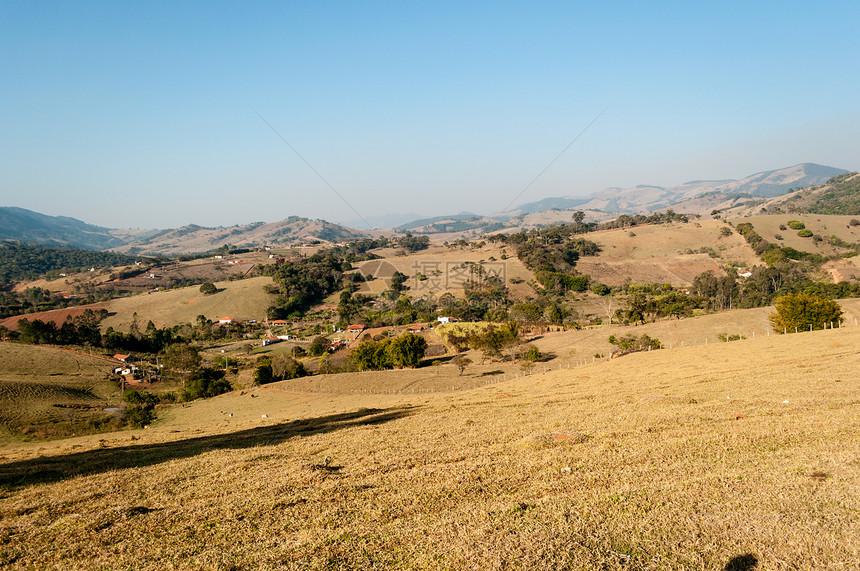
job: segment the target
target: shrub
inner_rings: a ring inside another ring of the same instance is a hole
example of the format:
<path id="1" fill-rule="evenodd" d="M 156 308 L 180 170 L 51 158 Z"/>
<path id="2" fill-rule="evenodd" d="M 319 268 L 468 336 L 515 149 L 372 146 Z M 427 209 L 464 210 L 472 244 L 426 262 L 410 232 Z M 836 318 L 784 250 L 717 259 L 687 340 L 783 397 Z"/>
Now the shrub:
<path id="1" fill-rule="evenodd" d="M 644 334 L 638 337 L 634 334 L 629 334 L 621 337 L 617 337 L 613 335 L 608 338 L 609 343 L 616 345 L 619 349 L 620 355 L 625 355 L 630 353 L 654 349 L 662 349 L 663 345 L 659 340 L 652 338 L 646 334 Z"/>
<path id="2" fill-rule="evenodd" d="M 540 351 L 535 345 L 528 345 L 524 348 L 525 350 L 520 353 L 520 356 L 523 360 L 535 362 L 540 360 L 543 357 Z"/>
<path id="3" fill-rule="evenodd" d="M 780 224 L 779 226 L 779 230 L 783 231 L 787 230 L 787 228 L 785 224 Z"/>
<path id="4" fill-rule="evenodd" d="M 152 423 L 156 417 L 151 406 L 143 405 L 138 405 L 136 406 L 128 407 L 125 411 L 125 419 L 128 424 L 136 428 L 141 428 Z"/>
<path id="5" fill-rule="evenodd" d="M 605 296 L 611 293 L 611 289 L 607 285 L 600 283 L 594 283 L 591 287 L 591 291 L 596 294 L 601 296 Z"/>
<path id="6" fill-rule="evenodd" d="M 218 291 L 217 287 L 213 283 L 209 282 L 206 282 L 201 285 L 199 289 L 202 294 L 207 295 L 211 295 L 217 293 Z"/>
<path id="7" fill-rule="evenodd" d="M 725 226 L 724 226 L 720 228 L 720 232 L 721 236 L 725 236 L 724 237 L 732 235 L 732 231 L 729 227 Z"/>
<path id="8" fill-rule="evenodd" d="M 787 223 L 789 228 L 796 230 L 802 230 L 805 228 L 805 224 L 802 222 L 794 220 L 792 220 Z"/>
<path id="9" fill-rule="evenodd" d="M 807 229 L 803 229 L 797 232 L 799 237 L 812 237 L 813 235 L 812 231 L 811 231 Z"/>
<path id="10" fill-rule="evenodd" d="M 123 399 L 130 404 L 135 405 L 153 406 L 158 403 L 160 399 L 156 395 L 143 391 L 127 390 L 123 392 Z"/>
<path id="11" fill-rule="evenodd" d="M 472 360 L 467 357 L 462 355 L 458 355 L 452 359 L 452 363 L 456 366 L 459 372 L 459 375 L 462 375 L 467 366 L 472 363 Z"/>
<path id="12" fill-rule="evenodd" d="M 849 226 L 860 226 L 860 220 L 856 219 L 851 219 L 849 222 Z"/>
<path id="13" fill-rule="evenodd" d="M 792 330 L 796 328 L 799 330 L 822 329 L 832 322 L 839 323 L 842 314 L 842 310 L 838 303 L 830 299 L 814 294 L 798 293 L 796 294 L 788 294 L 777 299 L 775 303 L 775 310 L 770 316 L 770 321 L 777 332 Z"/>
<path id="14" fill-rule="evenodd" d="M 323 354 L 327 349 L 329 345 L 329 342 L 327 338 L 323 336 L 317 336 L 309 347 L 307 352 L 312 356 L 319 356 Z"/>

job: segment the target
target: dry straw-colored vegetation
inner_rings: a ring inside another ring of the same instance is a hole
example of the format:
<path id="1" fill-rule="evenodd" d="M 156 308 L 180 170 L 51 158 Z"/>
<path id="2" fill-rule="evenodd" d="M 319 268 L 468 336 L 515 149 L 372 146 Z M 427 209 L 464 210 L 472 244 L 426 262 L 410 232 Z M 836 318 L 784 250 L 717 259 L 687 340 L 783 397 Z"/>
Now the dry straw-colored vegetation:
<path id="1" fill-rule="evenodd" d="M 0 344 L 0 447 L 6 440 L 19 438 L 23 435 L 36 438 L 46 438 L 78 434 L 100 429 L 115 428 L 121 423 L 114 422 L 115 416 L 102 410 L 120 404 L 119 389 L 107 379 L 116 364 L 92 356 L 56 348 L 7 343 Z"/>
<path id="2" fill-rule="evenodd" d="M 469 391 L 413 395 L 326 395 L 289 392 L 283 383 L 173 408 L 148 430 L 79 438 L 50 444 L 22 444 L 0 451 L 0 562 L 11 568 L 222 569 L 335 569 L 339 568 L 472 569 L 722 569 L 734 560 L 768 569 L 847 569 L 856 566 L 860 549 L 859 326 L 636 354 L 609 361 L 537 374 Z"/>
<path id="3" fill-rule="evenodd" d="M 267 308 L 272 304 L 273 296 L 264 292 L 264 285 L 272 283 L 269 277 L 257 277 L 236 281 L 215 282 L 216 287 L 221 291 L 213 295 L 201 294 L 199 285 L 171 290 L 116 299 L 110 302 L 108 309 L 112 314 L 101 323 L 102 328 L 111 327 L 117 330 L 127 331 L 133 322 L 137 313 L 140 328 L 145 326 L 147 320 L 152 320 L 156 327 L 170 327 L 184 323 L 194 323 L 198 315 L 203 315 L 216 322 L 220 317 L 229 317 L 240 320 L 255 319 L 260 320 L 265 318 Z"/>

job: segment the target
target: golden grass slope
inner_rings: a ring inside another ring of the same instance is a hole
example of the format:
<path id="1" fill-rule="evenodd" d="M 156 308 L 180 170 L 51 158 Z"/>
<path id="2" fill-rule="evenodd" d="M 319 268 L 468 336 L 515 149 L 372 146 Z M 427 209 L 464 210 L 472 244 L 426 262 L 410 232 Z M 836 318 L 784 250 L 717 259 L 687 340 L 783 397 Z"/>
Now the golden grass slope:
<path id="1" fill-rule="evenodd" d="M 380 259 L 357 263 L 356 267 L 365 274 L 374 275 L 384 263 L 383 268 L 393 268 L 409 278 L 405 285 L 411 288 L 409 295 L 418 298 L 424 296 L 433 296 L 437 297 L 446 293 L 463 296 L 463 275 L 468 275 L 468 270 L 464 274 L 461 270 L 463 264 L 485 262 L 485 267 L 492 272 L 498 271 L 505 280 L 514 298 L 519 298 L 534 292 L 526 283 L 513 284 L 508 281 L 513 278 L 518 281 L 526 282 L 534 279 L 533 275 L 515 255 L 515 248 L 489 244 L 479 248 L 448 247 L 434 243 L 428 249 L 406 255 L 396 255 L 397 249 L 383 249 L 378 252 Z M 361 284 L 358 293 L 371 294 L 378 294 L 391 286 L 388 280 L 378 279 Z M 429 279 L 420 281 L 415 279 L 421 273 Z M 504 254 L 508 259 L 501 259 Z"/>
<path id="2" fill-rule="evenodd" d="M 443 394 L 368 396 L 296 394 L 280 390 L 280 385 L 242 394 L 234 393 L 173 410 L 149 430 L 66 441 L 44 451 L 27 445 L 2 451 L 0 472 L 0 559 L 8 568 L 221 569 L 722 569 L 733 561 L 757 562 L 759 569 L 845 569 L 853 567 L 860 550 L 860 403 L 858 399 L 860 327 L 848 328 L 636 354 L 607 362 L 538 374 L 475 390 Z"/>
<path id="3" fill-rule="evenodd" d="M 120 395 L 117 388 L 106 377 L 116 365 L 102 359 L 56 348 L 8 343 L 0 343 L 0 442 L 20 436 L 22 431 L 38 436 L 51 436 L 75 434 L 77 425 L 95 417 L 103 417 L 102 408 L 118 404 Z"/>
<path id="4" fill-rule="evenodd" d="M 602 252 L 596 257 L 583 257 L 577 263 L 577 270 L 607 285 L 621 285 L 628 279 L 633 283 L 669 283 L 675 286 L 689 285 L 697 275 L 705 271 L 713 271 L 719 275 L 723 273 L 721 266 L 731 262 L 747 265 L 761 264 L 760 260 L 740 235 L 721 236 L 720 228 L 727 225 L 720 221 L 707 220 L 698 222 L 645 225 L 631 228 L 602 231 L 589 233 L 586 237 L 601 246 Z M 714 259 L 705 253 L 687 254 L 688 250 L 696 252 L 704 248 L 710 248 L 718 257 Z"/>
<path id="5" fill-rule="evenodd" d="M 259 277 L 240 280 L 214 283 L 220 291 L 216 294 L 206 296 L 199 291 L 199 286 L 195 286 L 122 298 L 111 301 L 108 310 L 113 314 L 101 322 L 102 328 L 112 327 L 116 330 L 128 331 L 137 312 L 139 327 L 144 328 L 148 320 L 152 320 L 156 327 L 172 326 L 184 323 L 194 323 L 198 315 L 204 315 L 209 319 L 215 321 L 223 317 L 230 317 L 236 320 L 261 319 L 266 318 L 266 309 L 273 303 L 274 297 L 263 290 L 264 286 L 273 282 L 270 277 Z"/>

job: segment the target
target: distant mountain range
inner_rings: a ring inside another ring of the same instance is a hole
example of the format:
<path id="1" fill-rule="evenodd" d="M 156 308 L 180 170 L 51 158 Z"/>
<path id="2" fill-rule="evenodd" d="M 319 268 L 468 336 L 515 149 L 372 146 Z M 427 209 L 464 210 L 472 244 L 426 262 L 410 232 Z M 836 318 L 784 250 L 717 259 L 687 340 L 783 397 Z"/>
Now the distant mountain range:
<path id="1" fill-rule="evenodd" d="M 832 178 L 849 171 L 811 163 L 805 163 L 791 167 L 757 173 L 740 180 L 705 180 L 691 181 L 667 188 L 650 185 L 640 185 L 629 188 L 611 188 L 583 197 L 552 197 L 524 204 L 512 210 L 490 217 L 456 215 L 417 220 L 397 227 L 399 231 L 432 234 L 448 234 L 460 232 L 481 233 L 499 231 L 503 229 L 521 227 L 526 228 L 569 221 L 572 209 L 586 212 L 588 220 L 602 221 L 623 214 L 649 213 L 670 208 L 682 213 L 705 214 L 716 208 L 730 208 L 757 198 L 759 203 L 770 197 L 780 196 L 793 190 L 823 184 Z"/>
<path id="2" fill-rule="evenodd" d="M 711 213 L 712 209 L 739 212 L 756 208 L 794 190 L 823 184 L 833 177 L 849 172 L 841 169 L 809 163 L 758 173 L 740 180 L 692 181 L 668 188 L 644 185 L 628 188 L 610 188 L 585 197 L 554 197 L 524 204 L 511 211 L 488 217 L 465 212 L 455 215 L 416 219 L 418 215 L 399 215 L 379 216 L 367 220 L 371 225 L 400 223 L 393 231 L 437 235 L 442 239 L 527 228 L 570 221 L 570 210 L 585 210 L 588 219 L 602 221 L 624 214 L 646 213 L 672 208 L 679 212 L 697 214 Z M 284 246 L 316 240 L 334 242 L 370 236 L 370 232 L 328 222 L 293 216 L 281 221 L 212 228 L 190 225 L 175 229 L 155 230 L 134 230 L 112 229 L 91 225 L 73 218 L 49 216 L 21 208 L 0 207 L 0 240 L 7 240 L 131 253 L 168 255 L 211 251 L 225 244 L 240 247 L 271 245 Z"/>
<path id="3" fill-rule="evenodd" d="M 17 207 L 0 207 L 0 240 L 12 240 L 60 246 L 75 246 L 87 249 L 102 250 L 122 245 L 124 241 L 112 234 L 110 229 L 92 225 L 70 217 L 50 216 Z"/>
<path id="4" fill-rule="evenodd" d="M 790 167 L 757 173 L 740 180 L 711 180 L 691 181 L 668 188 L 648 185 L 641 185 L 630 188 L 609 188 L 585 197 L 567 197 L 549 198 L 521 205 L 516 209 L 501 215 L 510 217 L 553 209 L 577 209 L 630 214 L 651 212 L 664 209 L 707 193 L 716 192 L 723 194 L 747 194 L 754 197 L 772 197 L 784 194 L 792 190 L 822 184 L 831 178 L 849 171 L 811 163 L 806 163 Z"/>
<path id="5" fill-rule="evenodd" d="M 270 223 L 260 222 L 229 227 L 212 228 L 190 225 L 175 229 L 157 230 L 130 230 L 112 229 L 91 225 L 73 218 L 49 216 L 21 208 L 9 207 L 0 207 L 0 241 L 7 240 L 97 250 L 112 250 L 116 252 L 169 255 L 211 251 L 225 244 L 242 247 L 270 245 L 285 246 L 316 240 L 334 242 L 367 236 L 370 234 L 320 220 L 312 220 L 294 216 L 278 222 Z"/>

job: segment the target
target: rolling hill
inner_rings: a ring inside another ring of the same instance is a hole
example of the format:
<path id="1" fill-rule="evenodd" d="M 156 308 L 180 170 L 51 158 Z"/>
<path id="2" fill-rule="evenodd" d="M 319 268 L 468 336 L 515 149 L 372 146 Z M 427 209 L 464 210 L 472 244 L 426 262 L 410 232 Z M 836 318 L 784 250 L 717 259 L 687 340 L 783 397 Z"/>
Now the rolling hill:
<path id="1" fill-rule="evenodd" d="M 22 435 L 54 438 L 93 431 L 92 421 L 109 423 L 113 415 L 103 409 L 120 405 L 119 389 L 106 379 L 116 364 L 93 356 L 57 348 L 0 342 L 0 361 L 3 365 L 0 375 L 0 439 L 18 438 Z"/>
<path id="2" fill-rule="evenodd" d="M 57 246 L 71 246 L 87 249 L 102 250 L 122 245 L 125 240 L 112 234 L 110 229 L 88 224 L 74 218 L 58 216 L 50 216 L 17 207 L 0 207 L 0 241 L 8 240 Z"/>
<path id="3" fill-rule="evenodd" d="M 609 188 L 586 197 L 574 198 L 551 198 L 522 205 L 508 214 L 515 215 L 540 211 L 552 207 L 566 209 L 575 208 L 585 211 L 589 209 L 621 213 L 645 213 L 665 209 L 707 193 L 719 193 L 723 195 L 745 194 L 757 197 L 771 197 L 784 194 L 790 190 L 822 184 L 831 178 L 847 172 L 841 169 L 808 163 L 785 168 L 757 173 L 740 180 L 692 181 L 666 188 L 656 186 L 642 185 L 630 188 Z"/>
<path id="4" fill-rule="evenodd" d="M 468 213 L 417 220 L 399 226 L 397 230 L 433 235 L 440 240 L 450 240 L 465 236 L 474 236 L 499 232 L 510 232 L 570 221 L 570 210 L 583 210 L 588 221 L 603 221 L 614 218 L 621 214 L 645 214 L 671 208 L 677 212 L 705 215 L 716 209 L 731 212 L 732 216 L 749 215 L 754 207 L 757 212 L 771 200 L 775 203 L 782 201 L 782 196 L 801 188 L 812 187 L 823 184 L 833 177 L 846 174 L 846 170 L 810 163 L 805 163 L 791 167 L 757 173 L 740 180 L 715 180 L 691 181 L 667 188 L 642 184 L 631 188 L 611 188 L 583 197 L 551 197 L 521 205 L 513 210 L 489 216 L 481 216 Z M 822 213 L 846 213 L 832 210 L 817 210 Z"/>
<path id="5" fill-rule="evenodd" d="M 389 394 L 298 392 L 287 382 L 172 408 L 148 430 L 78 438 L 46 445 L 19 444 L 4 448 L 0 460 L 0 555 L 8 567 L 140 568 L 481 568 L 732 569 L 743 568 L 839 568 L 859 549 L 856 512 L 860 495 L 857 384 L 859 326 L 655 351 L 512 378 L 472 377 L 479 388 L 460 391 L 393 391 Z M 376 382 L 376 373 L 364 373 L 366 383 Z"/>
<path id="6" fill-rule="evenodd" d="M 121 246 L 113 248 L 114 251 L 132 253 L 154 253 L 166 255 L 174 255 L 192 252 L 207 252 L 226 244 L 237 247 L 287 246 L 297 243 L 313 241 L 336 242 L 370 236 L 368 232 L 355 230 L 321 220 L 314 220 L 293 216 L 282 221 L 269 223 L 260 222 L 244 225 L 212 228 L 190 225 L 176 229 L 164 230 L 146 238 L 132 241 Z"/>
<path id="7" fill-rule="evenodd" d="M 94 226 L 73 218 L 49 216 L 21 208 L 3 207 L 0 211 L 0 240 L 10 240 L 27 243 L 74 247 L 95 250 L 111 250 L 117 252 L 135 254 L 172 255 L 213 251 L 225 244 L 237 247 L 250 247 L 268 245 L 286 245 L 310 241 L 335 242 L 369 236 L 369 233 L 356 230 L 321 220 L 314 220 L 293 216 L 281 221 L 269 223 L 259 222 L 250 224 L 216 228 L 188 225 L 177 229 L 155 230 L 132 230 L 112 229 Z"/>

